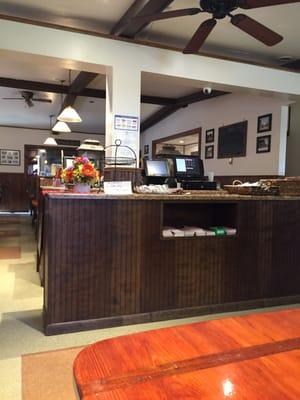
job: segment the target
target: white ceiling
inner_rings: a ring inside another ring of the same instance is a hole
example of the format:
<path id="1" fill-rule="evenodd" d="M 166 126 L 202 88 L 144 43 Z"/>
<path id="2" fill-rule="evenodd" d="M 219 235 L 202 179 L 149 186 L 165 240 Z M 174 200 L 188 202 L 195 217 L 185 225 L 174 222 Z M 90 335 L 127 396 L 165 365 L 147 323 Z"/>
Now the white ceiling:
<path id="1" fill-rule="evenodd" d="M 280 64 L 279 58 L 283 56 L 290 56 L 294 58 L 300 58 L 300 48 L 299 44 L 300 26 L 298 22 L 300 13 L 300 3 L 280 5 L 249 10 L 238 9 L 234 13 L 243 13 L 252 17 L 284 36 L 284 41 L 273 47 L 267 47 L 232 25 L 228 19 L 220 20 L 213 32 L 208 38 L 201 51 L 276 65 Z M 135 0 L 89 0 L 88 3 L 81 0 L 52 0 L 48 2 L 37 0 L 0 0 L 0 13 L 35 19 L 43 19 L 57 24 L 72 25 L 80 28 L 99 31 L 108 34 L 116 23 Z M 184 47 L 202 21 L 210 17 L 206 13 L 193 16 L 189 16 L 154 22 L 138 35 L 141 38 L 166 44 Z M 172 10 L 199 6 L 199 0 L 174 0 L 166 10 Z"/>
<path id="2" fill-rule="evenodd" d="M 256 10 L 241 10 L 247 14 L 275 30 L 284 36 L 284 41 L 272 48 L 263 45 L 230 24 L 229 20 L 221 20 L 206 42 L 203 50 L 221 55 L 243 58 L 248 60 L 265 62 L 278 65 L 280 56 L 290 56 L 294 58 L 300 58 L 300 50 L 299 41 L 300 31 L 298 20 L 300 13 L 300 3 L 294 4 L 261 8 Z M 101 32 L 108 33 L 135 0 L 89 0 L 88 4 L 81 0 L 52 0 L 48 2 L 37 0 L 0 0 L 0 13 L 36 19 L 46 19 L 51 22 L 69 25 L 75 25 L 79 28 L 93 29 Z M 61 103 L 61 95 L 49 93 L 35 93 L 35 97 L 52 98 L 52 103 L 35 103 L 35 107 L 29 108 L 21 101 L 5 101 L 2 97 L 19 97 L 20 90 L 0 87 L 0 125 L 12 125 L 47 129 L 49 125 L 49 115 L 59 113 Z M 1 62 L 0 67 L 0 77 L 38 81 L 48 83 L 58 83 L 62 80 L 68 81 L 68 69 L 72 69 L 72 81 L 78 73 L 75 66 L 65 61 L 59 63 L 55 60 L 49 59 L 46 63 L 31 57 L 6 52 L 4 57 L 0 51 Z M 199 15 L 154 22 L 147 27 L 138 37 L 167 44 L 184 47 L 187 42 L 202 21 L 209 15 Z M 176 98 L 190 94 L 201 89 L 201 82 L 173 79 L 151 74 L 143 73 L 142 78 L 141 94 Z M 103 133 L 105 129 L 105 100 L 92 98 L 78 97 L 75 105 L 83 120 L 82 124 L 72 125 L 72 130 L 93 133 Z M 174 0 L 168 10 L 198 6 L 199 0 Z M 142 121 L 159 109 L 157 105 L 141 104 L 141 117 Z M 99 75 L 88 87 L 100 89 L 105 89 L 105 76 Z"/>

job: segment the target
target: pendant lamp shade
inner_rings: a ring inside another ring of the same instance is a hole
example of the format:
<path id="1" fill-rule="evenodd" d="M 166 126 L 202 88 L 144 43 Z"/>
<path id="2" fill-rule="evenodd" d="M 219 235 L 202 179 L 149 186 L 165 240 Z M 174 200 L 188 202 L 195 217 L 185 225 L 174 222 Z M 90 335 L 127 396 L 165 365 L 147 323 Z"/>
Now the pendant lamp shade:
<path id="1" fill-rule="evenodd" d="M 44 142 L 45 145 L 52 146 L 57 146 L 57 143 L 55 139 L 51 137 L 48 137 Z"/>
<path id="2" fill-rule="evenodd" d="M 82 120 L 81 118 L 74 108 L 70 106 L 68 106 L 63 110 L 57 118 L 59 121 L 66 122 L 71 122 L 69 123 L 76 122 L 82 122 Z"/>
<path id="3" fill-rule="evenodd" d="M 57 121 L 55 125 L 53 126 L 52 131 L 55 132 L 70 133 L 71 131 L 71 130 L 67 124 L 65 122 L 61 121 Z"/>

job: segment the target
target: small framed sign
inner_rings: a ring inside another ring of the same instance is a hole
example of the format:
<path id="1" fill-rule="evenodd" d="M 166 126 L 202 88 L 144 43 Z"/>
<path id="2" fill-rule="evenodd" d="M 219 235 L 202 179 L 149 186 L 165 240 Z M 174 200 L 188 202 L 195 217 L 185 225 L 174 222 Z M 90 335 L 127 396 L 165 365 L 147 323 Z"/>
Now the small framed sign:
<path id="1" fill-rule="evenodd" d="M 272 130 L 272 114 L 267 114 L 258 117 L 257 132 L 258 133 L 270 131 Z"/>
<path id="2" fill-rule="evenodd" d="M 257 138 L 256 153 L 266 153 L 271 151 L 271 135 L 267 135 L 258 137 Z"/>
<path id="3" fill-rule="evenodd" d="M 20 166 L 20 150 L 2 149 L 0 149 L 0 165 L 13 166 Z"/>
<path id="4" fill-rule="evenodd" d="M 214 158 L 214 146 L 212 145 L 208 146 L 206 146 L 205 149 L 205 159 L 210 159 Z"/>
<path id="5" fill-rule="evenodd" d="M 214 141 L 214 129 L 209 129 L 211 130 L 206 130 L 205 141 L 207 143 L 213 143 Z"/>

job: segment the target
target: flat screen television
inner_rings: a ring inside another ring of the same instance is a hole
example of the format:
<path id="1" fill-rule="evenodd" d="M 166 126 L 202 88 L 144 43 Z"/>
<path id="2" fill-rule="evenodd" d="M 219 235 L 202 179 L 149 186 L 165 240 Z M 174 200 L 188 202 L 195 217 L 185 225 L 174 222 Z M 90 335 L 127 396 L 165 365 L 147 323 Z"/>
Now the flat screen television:
<path id="1" fill-rule="evenodd" d="M 218 139 L 218 158 L 242 157 L 246 156 L 247 138 L 247 131 L 248 121 L 241 122 L 225 126 L 219 128 Z"/>
<path id="2" fill-rule="evenodd" d="M 168 164 L 166 160 L 146 160 L 145 163 L 145 175 L 148 177 L 169 177 L 170 173 Z"/>
<path id="3" fill-rule="evenodd" d="M 204 174 L 203 163 L 199 156 L 183 155 L 179 156 L 173 156 L 174 168 L 174 173 L 176 178 L 183 179 L 204 179 Z"/>

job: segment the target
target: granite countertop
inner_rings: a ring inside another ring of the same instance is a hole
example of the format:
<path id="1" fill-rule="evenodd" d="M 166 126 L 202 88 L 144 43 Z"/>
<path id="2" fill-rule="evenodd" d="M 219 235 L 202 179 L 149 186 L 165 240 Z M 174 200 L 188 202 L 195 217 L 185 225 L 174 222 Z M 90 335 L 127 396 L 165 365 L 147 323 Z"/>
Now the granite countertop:
<path id="1" fill-rule="evenodd" d="M 92 192 L 88 194 L 75 193 L 67 191 L 59 193 L 57 192 L 50 192 L 46 193 L 46 196 L 52 199 L 85 199 L 110 200 L 114 199 L 121 200 L 159 200 L 194 201 L 209 200 L 213 201 L 218 200 L 234 201 L 239 200 L 273 200 L 277 201 L 284 200 L 300 200 L 300 196 L 262 196 L 240 195 L 229 194 L 227 191 L 223 190 L 211 191 L 202 190 L 200 191 L 186 191 L 182 194 L 137 194 L 135 193 L 131 195 L 106 195 L 102 192 Z"/>

